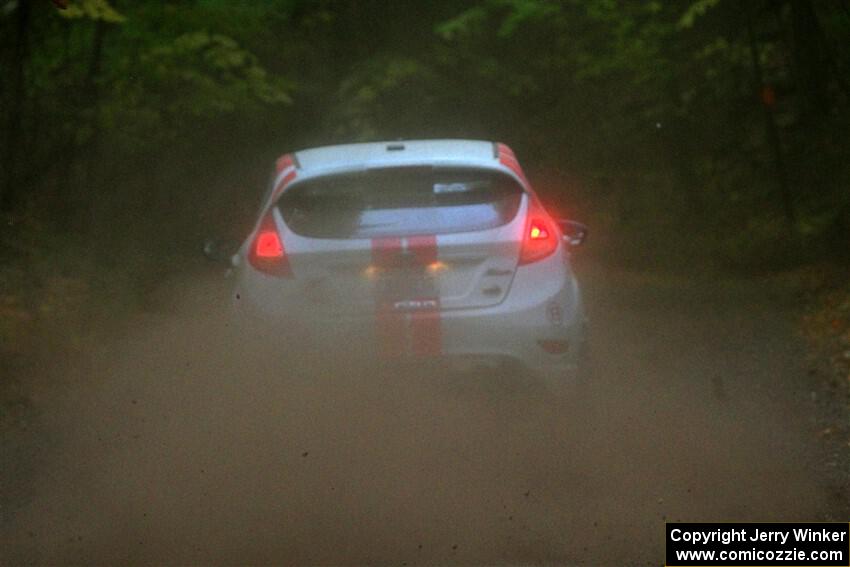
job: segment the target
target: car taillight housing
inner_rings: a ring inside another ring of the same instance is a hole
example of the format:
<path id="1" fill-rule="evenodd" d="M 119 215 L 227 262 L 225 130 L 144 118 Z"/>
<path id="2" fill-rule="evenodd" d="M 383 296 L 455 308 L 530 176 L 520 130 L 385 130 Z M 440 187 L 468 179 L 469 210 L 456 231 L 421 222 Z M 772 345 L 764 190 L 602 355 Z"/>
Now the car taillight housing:
<path id="1" fill-rule="evenodd" d="M 520 255 L 519 264 L 523 265 L 539 261 L 554 253 L 557 249 L 560 236 L 557 226 L 536 198 L 532 196 L 530 201 Z"/>
<path id="2" fill-rule="evenodd" d="M 260 272 L 279 277 L 291 277 L 292 273 L 287 255 L 274 220 L 273 213 L 269 212 L 263 219 L 250 248 L 248 258 L 251 265 Z"/>

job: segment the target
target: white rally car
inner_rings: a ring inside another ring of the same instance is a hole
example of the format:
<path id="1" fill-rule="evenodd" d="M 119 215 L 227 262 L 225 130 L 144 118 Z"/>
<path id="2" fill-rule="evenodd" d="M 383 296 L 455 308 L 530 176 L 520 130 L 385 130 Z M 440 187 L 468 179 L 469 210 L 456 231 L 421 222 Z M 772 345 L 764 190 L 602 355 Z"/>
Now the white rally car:
<path id="1" fill-rule="evenodd" d="M 470 364 L 521 368 L 555 386 L 571 381 L 582 363 L 586 339 L 586 321 L 579 288 L 570 266 L 570 249 L 583 241 L 587 229 L 579 223 L 554 219 L 546 212 L 528 182 L 513 152 L 503 144 L 483 141 L 431 140 L 338 145 L 298 151 L 280 158 L 253 230 L 232 258 L 234 306 L 241 320 L 275 325 L 322 351 L 378 359 L 433 359 L 467 368 Z"/>

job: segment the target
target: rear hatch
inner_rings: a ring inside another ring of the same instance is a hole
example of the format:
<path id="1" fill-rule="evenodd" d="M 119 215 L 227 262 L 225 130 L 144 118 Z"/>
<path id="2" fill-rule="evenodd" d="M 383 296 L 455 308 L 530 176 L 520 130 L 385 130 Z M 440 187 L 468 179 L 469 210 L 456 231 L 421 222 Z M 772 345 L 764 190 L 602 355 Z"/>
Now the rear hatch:
<path id="1" fill-rule="evenodd" d="M 492 306 L 502 301 L 508 292 L 518 263 L 523 228 L 520 210 L 526 204 L 522 187 L 511 177 L 501 171 L 473 168 L 394 167 L 335 174 L 300 181 L 287 188 L 277 203 L 283 239 L 294 278 L 304 284 L 305 299 L 320 309 L 340 314 L 370 312 L 382 304 L 396 311 L 441 310 Z"/>

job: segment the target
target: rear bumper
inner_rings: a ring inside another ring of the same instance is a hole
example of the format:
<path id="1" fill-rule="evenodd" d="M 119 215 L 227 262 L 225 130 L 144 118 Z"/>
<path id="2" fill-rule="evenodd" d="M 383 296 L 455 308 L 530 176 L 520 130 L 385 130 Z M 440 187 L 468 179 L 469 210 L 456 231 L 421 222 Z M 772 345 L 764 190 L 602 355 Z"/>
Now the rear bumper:
<path id="1" fill-rule="evenodd" d="M 577 364 L 584 334 L 584 315 L 574 282 L 568 280 L 557 292 L 533 301 L 508 301 L 496 308 L 480 310 L 472 313 L 463 311 L 443 313 L 443 356 L 486 356 L 508 359 L 532 371 L 554 379 L 560 373 L 567 372 Z"/>
<path id="2" fill-rule="evenodd" d="M 425 340 L 416 329 L 421 313 L 396 314 L 392 329 L 378 314 L 358 316 L 328 316 L 319 309 L 294 304 L 285 314 L 259 308 L 244 297 L 234 303 L 241 325 L 266 328 L 290 348 L 307 349 L 322 356 L 374 360 L 384 358 L 407 359 L 428 358 L 461 368 L 479 365 L 500 365 L 504 363 L 523 368 L 548 382 L 557 383 L 573 376 L 585 338 L 585 316 L 577 284 L 571 275 L 550 279 L 541 286 L 538 278 L 524 278 L 518 273 L 510 293 L 500 305 L 485 308 L 446 310 L 429 314 L 429 329 Z M 431 347 L 423 354 L 416 341 L 431 340 Z M 388 337 L 392 344 L 386 349 Z"/>

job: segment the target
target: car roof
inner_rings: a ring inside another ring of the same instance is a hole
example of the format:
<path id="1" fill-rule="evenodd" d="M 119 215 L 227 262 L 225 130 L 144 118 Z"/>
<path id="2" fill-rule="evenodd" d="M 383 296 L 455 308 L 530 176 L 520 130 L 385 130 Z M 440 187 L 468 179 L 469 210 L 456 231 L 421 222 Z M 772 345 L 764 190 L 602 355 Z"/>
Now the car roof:
<path id="1" fill-rule="evenodd" d="M 359 169 L 365 167 L 388 167 L 404 165 L 427 165 L 431 164 L 493 167 L 498 163 L 496 145 L 490 141 L 446 139 L 436 140 L 411 140 L 348 144 L 328 146 L 298 151 L 295 155 L 299 170 L 307 174 L 324 170 Z"/>

